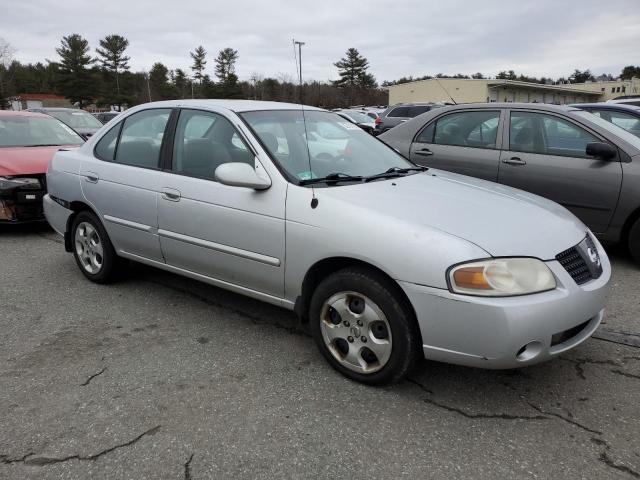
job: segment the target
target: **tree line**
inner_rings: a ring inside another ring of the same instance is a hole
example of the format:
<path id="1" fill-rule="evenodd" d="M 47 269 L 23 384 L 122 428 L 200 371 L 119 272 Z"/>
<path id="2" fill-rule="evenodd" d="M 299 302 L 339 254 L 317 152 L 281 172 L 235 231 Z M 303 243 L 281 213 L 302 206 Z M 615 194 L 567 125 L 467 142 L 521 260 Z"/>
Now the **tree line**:
<path id="1" fill-rule="evenodd" d="M 302 97 L 307 104 L 328 108 L 343 107 L 356 104 L 386 104 L 388 94 L 378 86 L 373 75 L 368 72 L 369 62 L 354 48 L 348 49 L 344 57 L 335 63 L 339 76 L 335 81 L 307 81 L 300 87 L 289 74 L 280 74 L 277 78 L 265 77 L 255 72 L 248 80 L 240 81 L 235 71 L 240 52 L 230 47 L 222 48 L 213 59 L 213 78 L 209 73 L 211 64 L 209 54 L 202 44 L 189 53 L 191 61 L 190 71 L 178 68 L 172 69 L 160 62 L 154 63 L 148 72 L 132 72 L 127 51 L 130 42 L 122 35 L 112 34 L 100 39 L 98 47 L 92 50 L 87 40 L 77 33 L 62 37 L 56 52 L 59 58 L 42 62 L 23 64 L 13 58 L 14 49 L 0 38 L 0 108 L 7 108 L 9 99 L 21 93 L 54 93 L 64 96 L 73 104 L 83 108 L 93 104 L 100 108 L 131 106 L 150 101 L 193 98 L 237 98 L 292 102 L 298 102 Z"/>
<path id="2" fill-rule="evenodd" d="M 612 81 L 619 77 L 622 80 L 629 80 L 634 77 L 640 78 L 640 66 L 625 66 L 618 77 L 608 74 L 600 75 L 596 78 L 589 69 L 582 71 L 576 68 L 573 73 L 565 77 L 555 79 L 548 77 L 533 77 L 520 74 L 516 74 L 514 70 L 506 70 L 498 72 L 494 78 L 501 79 L 521 81 L 533 83 L 546 84 L 583 83 L 589 81 L 603 80 L 608 81 Z M 483 79 L 489 78 L 479 72 L 471 75 L 457 74 L 451 75 L 439 73 L 434 76 L 427 75 L 416 77 L 411 76 L 407 77 L 402 77 L 396 80 L 382 82 L 382 86 L 385 87 L 422 80 L 426 80 L 434 78 Z"/>

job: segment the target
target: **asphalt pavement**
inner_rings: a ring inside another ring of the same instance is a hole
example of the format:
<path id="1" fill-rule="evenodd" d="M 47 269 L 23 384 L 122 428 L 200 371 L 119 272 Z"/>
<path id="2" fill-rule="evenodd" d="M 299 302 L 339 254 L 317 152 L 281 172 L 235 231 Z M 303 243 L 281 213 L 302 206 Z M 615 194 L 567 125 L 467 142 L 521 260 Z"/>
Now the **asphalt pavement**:
<path id="1" fill-rule="evenodd" d="M 46 228 L 1 228 L 0 233 L 0 479 L 139 479 L 305 478 L 391 479 L 402 478 L 518 478 L 609 479 L 640 478 L 640 270 L 621 249 L 608 249 L 614 267 L 605 323 L 589 341 L 554 361 L 518 370 L 487 371 L 424 361 L 405 383 L 385 388 L 367 387 L 343 378 L 325 363 L 310 337 L 298 328 L 293 313 L 222 290 L 144 266 L 133 266 L 125 280 L 107 287 L 87 282 L 55 234 Z"/>

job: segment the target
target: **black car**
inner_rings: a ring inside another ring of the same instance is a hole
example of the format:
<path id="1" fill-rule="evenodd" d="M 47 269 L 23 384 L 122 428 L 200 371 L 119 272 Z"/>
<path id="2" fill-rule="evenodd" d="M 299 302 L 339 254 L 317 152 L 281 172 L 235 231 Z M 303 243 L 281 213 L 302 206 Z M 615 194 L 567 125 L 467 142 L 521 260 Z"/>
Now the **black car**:
<path id="1" fill-rule="evenodd" d="M 606 103 L 578 104 L 572 105 L 573 107 L 588 111 L 614 124 L 640 138 L 640 107 L 633 105 L 621 103 L 614 103 L 608 102 Z"/>

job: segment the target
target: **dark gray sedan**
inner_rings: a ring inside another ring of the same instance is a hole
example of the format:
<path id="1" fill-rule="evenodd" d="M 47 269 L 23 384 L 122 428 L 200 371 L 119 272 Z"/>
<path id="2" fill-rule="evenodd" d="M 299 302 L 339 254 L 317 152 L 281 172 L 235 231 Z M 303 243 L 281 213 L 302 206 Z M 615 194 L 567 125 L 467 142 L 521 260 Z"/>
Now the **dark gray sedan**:
<path id="1" fill-rule="evenodd" d="M 576 108 L 542 104 L 519 103 L 488 103 L 459 105 L 440 108 L 419 116 L 378 137 L 416 163 L 480 178 L 522 189 L 556 201 L 571 211 L 604 241 L 627 243 L 634 258 L 640 262 L 640 138 L 597 116 Z"/>

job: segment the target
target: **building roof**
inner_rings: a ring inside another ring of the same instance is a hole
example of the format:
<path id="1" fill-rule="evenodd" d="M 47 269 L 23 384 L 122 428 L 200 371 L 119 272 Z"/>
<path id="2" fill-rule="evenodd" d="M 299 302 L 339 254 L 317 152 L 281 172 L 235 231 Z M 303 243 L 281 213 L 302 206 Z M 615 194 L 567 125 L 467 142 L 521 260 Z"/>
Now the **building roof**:
<path id="1" fill-rule="evenodd" d="M 553 85 L 515 80 L 501 79 L 474 79 L 452 78 L 433 78 L 429 79 L 417 80 L 389 86 L 388 88 L 397 87 L 415 83 L 430 82 L 464 81 L 467 82 L 485 82 L 489 88 L 498 88 L 501 86 L 509 86 L 539 90 L 546 90 L 554 92 L 559 92 L 577 94 L 591 95 L 595 97 L 600 96 L 602 92 L 598 91 L 584 90 L 579 90 L 567 85 Z M 598 85 L 594 81 L 593 85 Z M 571 84 L 574 85 L 583 85 L 581 84 Z"/>
<path id="2" fill-rule="evenodd" d="M 546 90 L 556 92 L 590 95 L 597 97 L 601 95 L 600 91 L 579 90 L 562 85 L 553 85 L 528 82 L 513 80 L 497 79 L 495 80 L 488 80 L 487 84 L 489 88 L 498 88 L 502 86 L 510 86 L 540 90 Z"/>
<path id="3" fill-rule="evenodd" d="M 66 98 L 62 96 L 50 93 L 21 93 L 16 96 L 22 100 L 66 100 Z"/>

